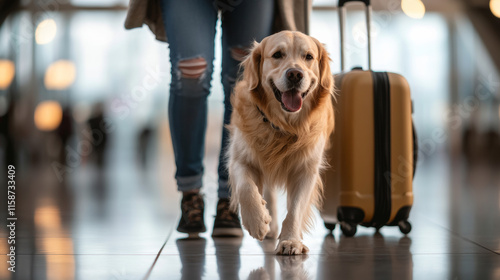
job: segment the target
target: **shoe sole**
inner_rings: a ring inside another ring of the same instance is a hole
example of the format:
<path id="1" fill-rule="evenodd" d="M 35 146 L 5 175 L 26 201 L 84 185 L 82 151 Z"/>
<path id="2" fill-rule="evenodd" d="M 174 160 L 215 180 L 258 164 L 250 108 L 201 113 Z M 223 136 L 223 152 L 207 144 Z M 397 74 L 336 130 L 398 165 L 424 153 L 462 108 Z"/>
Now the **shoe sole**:
<path id="1" fill-rule="evenodd" d="M 213 231 L 212 236 L 215 237 L 241 237 L 243 236 L 243 232 L 241 228 L 214 228 Z"/>
<path id="2" fill-rule="evenodd" d="M 198 230 L 187 230 L 183 228 L 177 228 L 177 231 L 181 233 L 194 234 L 196 234 L 206 232 L 206 228 L 204 227 Z"/>

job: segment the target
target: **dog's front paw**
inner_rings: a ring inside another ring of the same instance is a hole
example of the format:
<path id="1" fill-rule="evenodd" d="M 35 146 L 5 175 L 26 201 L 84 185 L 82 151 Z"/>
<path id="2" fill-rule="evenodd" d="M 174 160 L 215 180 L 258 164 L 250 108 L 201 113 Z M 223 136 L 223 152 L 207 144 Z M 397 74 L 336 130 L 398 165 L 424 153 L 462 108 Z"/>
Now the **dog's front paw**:
<path id="1" fill-rule="evenodd" d="M 309 251 L 308 247 L 304 245 L 301 241 L 293 239 L 288 239 L 290 240 L 284 240 L 280 241 L 275 251 L 276 254 L 285 255 L 294 255 L 305 254 L 309 252 Z"/>
<path id="2" fill-rule="evenodd" d="M 261 241 L 265 238 L 266 234 L 271 230 L 269 224 L 272 219 L 264 205 L 265 201 L 262 205 L 255 205 L 247 208 L 242 206 L 242 224 L 247 230 L 251 236 Z"/>

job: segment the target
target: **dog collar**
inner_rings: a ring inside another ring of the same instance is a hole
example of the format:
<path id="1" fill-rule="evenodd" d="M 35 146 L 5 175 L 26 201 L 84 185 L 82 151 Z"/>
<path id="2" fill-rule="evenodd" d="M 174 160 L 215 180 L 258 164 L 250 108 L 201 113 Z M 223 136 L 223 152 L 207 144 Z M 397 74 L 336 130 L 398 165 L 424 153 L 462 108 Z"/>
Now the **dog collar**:
<path id="1" fill-rule="evenodd" d="M 271 127 L 276 130 L 280 130 L 280 128 L 276 126 L 271 122 L 269 120 L 263 112 L 257 105 L 256 107 L 258 111 L 259 111 L 263 118 L 263 122 L 268 123 L 270 123 Z"/>

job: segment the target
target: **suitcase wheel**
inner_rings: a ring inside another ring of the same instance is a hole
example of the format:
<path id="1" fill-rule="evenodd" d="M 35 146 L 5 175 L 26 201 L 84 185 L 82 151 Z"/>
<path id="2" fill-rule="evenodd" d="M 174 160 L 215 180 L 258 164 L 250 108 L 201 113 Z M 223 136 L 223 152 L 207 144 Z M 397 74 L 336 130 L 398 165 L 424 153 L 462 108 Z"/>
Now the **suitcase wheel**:
<path id="1" fill-rule="evenodd" d="M 342 222 L 341 225 L 341 230 L 342 232 L 345 236 L 350 237 L 354 236 L 357 230 L 357 224 L 353 223 Z"/>
<path id="2" fill-rule="evenodd" d="M 336 224 L 334 223 L 329 223 L 325 222 L 324 224 L 326 228 L 327 229 L 331 232 L 333 232 L 334 228 L 335 230 Z"/>
<path id="3" fill-rule="evenodd" d="M 411 231 L 412 228 L 410 223 L 407 221 L 400 221 L 398 224 L 399 228 L 402 233 L 406 235 L 407 234 Z"/>

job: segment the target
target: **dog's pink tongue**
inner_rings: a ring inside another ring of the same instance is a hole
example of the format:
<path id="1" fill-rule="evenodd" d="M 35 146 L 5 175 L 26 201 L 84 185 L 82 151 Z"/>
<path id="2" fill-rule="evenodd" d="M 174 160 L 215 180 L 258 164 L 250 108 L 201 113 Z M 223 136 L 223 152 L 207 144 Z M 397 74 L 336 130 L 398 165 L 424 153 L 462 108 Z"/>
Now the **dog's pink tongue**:
<path id="1" fill-rule="evenodd" d="M 294 112 L 298 111 L 301 108 L 302 104 L 302 99 L 299 91 L 293 90 L 289 90 L 291 91 L 284 92 L 282 96 L 282 101 L 285 106 L 289 111 Z"/>

